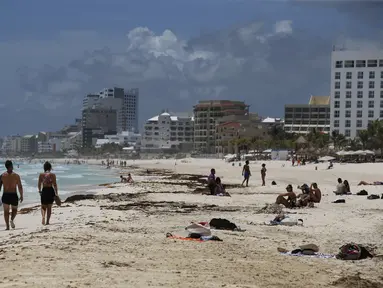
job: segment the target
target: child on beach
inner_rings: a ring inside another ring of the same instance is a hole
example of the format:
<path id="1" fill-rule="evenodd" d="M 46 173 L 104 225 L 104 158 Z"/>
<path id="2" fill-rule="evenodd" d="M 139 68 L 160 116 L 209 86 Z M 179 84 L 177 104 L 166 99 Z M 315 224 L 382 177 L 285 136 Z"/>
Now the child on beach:
<path id="1" fill-rule="evenodd" d="M 210 191 L 210 194 L 213 195 L 215 194 L 216 182 L 216 178 L 215 174 L 216 172 L 214 168 L 212 168 L 211 171 L 210 175 L 208 177 L 208 181 L 207 179 L 208 185 L 208 187 Z"/>
<path id="2" fill-rule="evenodd" d="M 242 186 L 243 186 L 246 181 L 246 187 L 248 187 L 249 178 L 251 175 L 249 164 L 249 163 L 248 159 L 245 163 L 244 167 L 243 165 L 242 175 L 244 176 L 244 181 L 243 179 Z"/>
<path id="3" fill-rule="evenodd" d="M 262 166 L 261 172 L 262 186 L 265 186 L 265 179 L 267 170 L 266 168 L 266 164 L 263 163 Z"/>

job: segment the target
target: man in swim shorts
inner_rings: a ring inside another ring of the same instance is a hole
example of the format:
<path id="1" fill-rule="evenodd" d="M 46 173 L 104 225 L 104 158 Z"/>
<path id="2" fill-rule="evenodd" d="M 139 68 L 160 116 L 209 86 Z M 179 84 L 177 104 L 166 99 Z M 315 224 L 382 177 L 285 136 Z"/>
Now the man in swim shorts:
<path id="1" fill-rule="evenodd" d="M 10 160 L 6 160 L 5 165 L 7 171 L 3 173 L 0 177 L 0 191 L 3 186 L 3 191 L 2 200 L 4 212 L 4 218 L 6 226 L 6 230 L 10 230 L 10 225 L 14 229 L 15 227 L 14 220 L 17 214 L 18 203 L 23 201 L 23 188 L 21 182 L 20 176 L 13 172 L 13 164 Z M 12 209 L 11 219 L 9 219 L 10 209 L 11 207 Z M 17 194 L 17 188 L 20 195 L 20 200 Z"/>

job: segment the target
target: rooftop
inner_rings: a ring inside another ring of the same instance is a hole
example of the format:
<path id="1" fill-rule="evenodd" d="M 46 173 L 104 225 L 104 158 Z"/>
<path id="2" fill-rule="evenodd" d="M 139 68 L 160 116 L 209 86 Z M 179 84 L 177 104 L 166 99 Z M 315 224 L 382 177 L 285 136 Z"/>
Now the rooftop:
<path id="1" fill-rule="evenodd" d="M 330 96 L 311 96 L 310 98 L 309 105 L 330 105 Z"/>

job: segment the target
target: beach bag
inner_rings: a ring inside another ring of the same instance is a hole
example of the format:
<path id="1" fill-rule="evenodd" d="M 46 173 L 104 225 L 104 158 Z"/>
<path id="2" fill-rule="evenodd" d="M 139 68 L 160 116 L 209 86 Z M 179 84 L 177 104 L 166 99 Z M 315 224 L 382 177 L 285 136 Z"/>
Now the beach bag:
<path id="1" fill-rule="evenodd" d="M 279 224 L 285 226 L 290 226 L 303 225 L 303 221 L 302 219 L 298 219 L 290 218 L 289 216 L 285 216 L 285 218 L 281 220 Z"/>
<path id="2" fill-rule="evenodd" d="M 348 244 L 346 244 L 339 248 L 341 250 L 340 251 L 336 256 L 337 259 L 346 260 L 359 260 L 361 257 L 362 250 L 360 246 L 358 244 L 350 243 Z"/>
<path id="3" fill-rule="evenodd" d="M 55 195 L 54 200 L 57 206 L 61 206 L 62 202 L 59 196 L 57 195 Z"/>
<path id="4" fill-rule="evenodd" d="M 218 230 L 229 230 L 233 231 L 237 229 L 238 229 L 237 225 L 233 223 L 228 220 L 219 218 L 214 218 L 210 221 L 209 225 L 212 227 L 213 227 Z"/>

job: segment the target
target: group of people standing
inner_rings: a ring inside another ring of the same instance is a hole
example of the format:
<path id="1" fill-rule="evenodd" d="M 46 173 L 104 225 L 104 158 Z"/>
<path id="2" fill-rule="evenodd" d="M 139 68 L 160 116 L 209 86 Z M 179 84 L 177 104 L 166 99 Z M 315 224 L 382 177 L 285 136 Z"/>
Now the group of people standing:
<path id="1" fill-rule="evenodd" d="M 24 195 L 23 188 L 20 176 L 13 171 L 13 165 L 12 161 L 8 160 L 5 163 L 6 172 L 0 175 L 0 191 L 3 187 L 3 194 L 1 199 L 3 207 L 6 230 L 10 230 L 10 227 L 14 229 L 15 227 L 15 220 L 17 213 L 19 203 L 22 203 L 24 199 Z M 45 171 L 38 176 L 38 191 L 40 195 L 41 204 L 42 224 L 45 225 L 49 225 L 52 211 L 52 206 L 55 200 L 55 197 L 58 197 L 58 188 L 55 174 L 51 172 L 52 170 L 52 166 L 49 162 L 45 162 L 43 167 Z"/>

